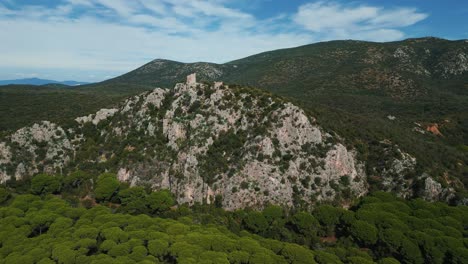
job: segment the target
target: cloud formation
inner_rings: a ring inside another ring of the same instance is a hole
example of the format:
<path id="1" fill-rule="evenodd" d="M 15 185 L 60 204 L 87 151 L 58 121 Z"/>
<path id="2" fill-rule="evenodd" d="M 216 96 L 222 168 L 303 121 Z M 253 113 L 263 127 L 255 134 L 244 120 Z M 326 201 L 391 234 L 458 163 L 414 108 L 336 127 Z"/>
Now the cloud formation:
<path id="1" fill-rule="evenodd" d="M 381 41 L 389 41 L 403 38 L 404 34 L 400 28 L 409 26 L 427 18 L 427 14 L 419 12 L 413 8 L 400 8 L 387 10 L 383 8 L 366 5 L 350 6 L 343 5 L 335 2 L 321 2 L 306 4 L 300 7 L 293 19 L 295 22 L 311 32 L 318 34 L 324 39 L 347 39 L 351 38 L 355 39 Z"/>
<path id="2" fill-rule="evenodd" d="M 386 9 L 369 5 L 351 6 L 327 2 L 316 2 L 298 6 L 297 12 L 277 14 L 261 19 L 253 12 L 248 12 L 244 9 L 235 7 L 235 1 L 221 0 L 192 1 L 186 0 L 63 0 L 52 6 L 15 4 L 16 0 L 10 0 L 0 5 L 0 30 L 7 36 L 0 41 L 0 51 L 2 55 L 0 62 L 0 80 L 10 77 L 17 72 L 48 72 L 53 78 L 64 79 L 72 78 L 89 81 L 96 81 L 108 76 L 122 74 L 155 58 L 163 58 L 187 62 L 200 61 L 225 62 L 268 50 L 291 47 L 329 39 L 355 39 L 379 41 L 396 40 L 404 37 L 403 28 L 425 19 L 428 15 L 411 8 Z M 61 77 L 50 73 L 59 72 Z"/>

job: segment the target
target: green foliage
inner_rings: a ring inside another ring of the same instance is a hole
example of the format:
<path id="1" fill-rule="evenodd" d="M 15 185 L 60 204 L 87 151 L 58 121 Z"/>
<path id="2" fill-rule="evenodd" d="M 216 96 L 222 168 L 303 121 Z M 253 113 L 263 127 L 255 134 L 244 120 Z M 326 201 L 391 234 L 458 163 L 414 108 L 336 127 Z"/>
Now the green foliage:
<path id="1" fill-rule="evenodd" d="M 116 196 L 120 185 L 119 181 L 117 179 L 115 174 L 105 173 L 100 175 L 97 181 L 95 191 L 94 189 L 96 200 L 101 201 L 111 201 L 112 198 Z"/>
<path id="2" fill-rule="evenodd" d="M 52 193 L 56 193 L 60 190 L 61 186 L 61 180 L 58 176 L 54 176 L 46 174 L 39 174 L 35 176 L 34 176 L 31 181 L 31 189 L 32 193 L 36 194 L 41 195 Z"/>
<path id="3" fill-rule="evenodd" d="M 377 228 L 373 225 L 361 220 L 356 220 L 351 224 L 350 231 L 351 235 L 362 245 L 366 246 L 370 246 L 376 243 L 378 237 L 377 236 L 377 232 L 378 232 Z"/>
<path id="4" fill-rule="evenodd" d="M 317 263 L 314 261 L 314 257 L 313 253 L 301 246 L 293 244 L 286 244 L 282 250 L 281 253 L 288 261 L 289 263 L 306 264 L 310 264 Z"/>
<path id="5" fill-rule="evenodd" d="M 241 130 L 236 132 L 232 130 L 223 133 L 222 132 L 209 148 L 205 156 L 200 163 L 201 175 L 206 183 L 210 185 L 216 181 L 216 177 L 223 173 L 229 172 L 229 164 L 238 164 L 242 158 L 243 150 L 243 146 L 246 140 L 246 133 Z"/>
<path id="6" fill-rule="evenodd" d="M 250 211 L 244 219 L 245 226 L 250 230 L 254 232 L 255 233 L 261 233 L 265 231 L 268 227 L 268 222 L 265 218 L 264 215 L 259 212 L 254 211 Z"/>
<path id="7" fill-rule="evenodd" d="M 344 263 L 340 260 L 340 258 L 333 254 L 322 251 L 316 251 L 315 254 L 315 260 L 316 260 L 318 264 L 340 264 Z"/>
<path id="8" fill-rule="evenodd" d="M 158 214 L 159 214 L 168 210 L 171 206 L 175 205 L 175 201 L 170 191 L 166 190 L 161 190 L 163 191 L 154 192 L 150 194 L 148 198 L 148 202 L 149 206 L 153 213 Z"/>
<path id="9" fill-rule="evenodd" d="M 68 174 L 65 178 L 64 176 L 63 182 L 64 188 L 69 192 L 73 192 L 74 189 L 79 189 L 78 194 L 86 194 L 86 192 L 89 192 L 92 186 L 92 182 L 93 178 L 91 174 L 83 171 L 78 170 Z"/>
<path id="10" fill-rule="evenodd" d="M 295 214 L 292 218 L 292 222 L 295 226 L 297 229 L 299 233 L 310 236 L 314 236 L 317 232 L 320 226 L 318 221 L 310 214 L 306 212 L 300 212 Z"/>
<path id="11" fill-rule="evenodd" d="M 420 199 L 406 201 L 389 194 L 380 192 L 374 193 L 357 201 L 347 210 L 327 205 L 316 206 L 311 212 L 269 205 L 261 212 L 248 209 L 229 212 L 213 205 L 197 204 L 191 207 L 184 205 L 173 207 L 175 200 L 171 193 L 166 190 L 151 192 L 143 187 L 116 186 L 117 190 L 111 195 L 116 204 L 101 199 L 102 204 L 109 206 L 95 205 L 89 209 L 71 207 L 66 201 L 51 195 L 19 195 L 11 188 L 12 199 L 0 207 L 0 259 L 10 263 L 47 263 L 51 261 L 59 263 L 131 263 L 135 262 L 188 263 L 382 263 L 464 263 L 467 253 L 466 248 L 468 240 L 465 228 L 468 223 L 468 207 L 426 202 Z M 101 174 L 98 181 L 116 178 L 113 174 Z M 144 213 L 136 216 L 127 213 L 135 214 Z"/>
<path id="12" fill-rule="evenodd" d="M 11 195 L 9 191 L 5 188 L 4 187 L 0 187 L 0 204 L 4 203 L 5 202 L 9 199 Z"/>

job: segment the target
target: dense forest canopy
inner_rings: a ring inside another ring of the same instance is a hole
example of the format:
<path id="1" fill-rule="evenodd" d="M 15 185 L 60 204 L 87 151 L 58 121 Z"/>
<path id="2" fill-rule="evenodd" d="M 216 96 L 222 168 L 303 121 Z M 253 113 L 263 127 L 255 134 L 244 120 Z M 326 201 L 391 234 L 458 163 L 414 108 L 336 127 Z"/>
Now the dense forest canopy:
<path id="1" fill-rule="evenodd" d="M 403 263 L 465 263 L 468 258 L 468 207 L 426 202 L 420 199 L 408 200 L 399 199 L 389 193 L 377 192 L 355 201 L 348 209 L 321 204 L 310 210 L 269 205 L 261 211 L 249 210 L 226 211 L 218 207 L 220 196 L 211 204 L 197 204 L 191 207 L 181 204 L 177 205 L 171 193 L 165 190 L 154 192 L 144 187 L 130 187 L 124 183 L 120 183 L 113 174 L 107 173 L 96 176 L 79 170 L 64 177 L 41 174 L 0 188 L 0 263 L 266 263 L 380 263 L 384 264 Z"/>

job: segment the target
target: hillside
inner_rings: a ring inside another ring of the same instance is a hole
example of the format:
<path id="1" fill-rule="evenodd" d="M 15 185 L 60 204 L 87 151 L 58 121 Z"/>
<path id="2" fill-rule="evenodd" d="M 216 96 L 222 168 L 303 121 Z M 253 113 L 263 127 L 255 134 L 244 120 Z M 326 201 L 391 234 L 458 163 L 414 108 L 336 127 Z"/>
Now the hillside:
<path id="1" fill-rule="evenodd" d="M 42 120 L 73 123 L 74 117 L 95 112 L 101 108 L 113 108 L 127 95 L 133 95 L 159 86 L 167 88 L 184 79 L 187 74 L 195 72 L 201 81 L 219 80 L 266 89 L 287 98 L 317 118 L 319 125 L 329 131 L 334 131 L 342 137 L 344 146 L 357 149 L 361 159 L 366 161 L 366 173 L 374 189 L 385 189 L 386 181 L 379 171 L 371 168 L 382 166 L 381 156 L 391 152 L 387 146 L 394 146 L 415 158 L 415 175 L 426 173 L 440 182 L 444 188 L 451 186 L 461 190 L 468 185 L 468 96 L 466 88 L 468 84 L 467 41 L 451 41 L 434 38 L 422 38 L 388 43 L 376 43 L 357 41 L 335 41 L 320 43 L 289 49 L 267 52 L 224 64 L 202 63 L 183 63 L 158 59 L 122 76 L 97 84 L 81 86 L 72 92 L 67 90 L 61 95 L 66 100 L 50 100 L 47 96 L 22 98 L 23 92 L 8 94 L 0 92 L 4 112 L 15 113 L 19 106 L 23 115 L 1 115 L 3 119 L 0 127 L 11 132 L 23 126 Z M 424 188 L 424 184 L 414 180 L 415 176 L 408 176 L 409 180 L 401 180 L 398 189 L 415 188 Z M 72 111 L 57 111 L 50 107 L 50 102 L 58 109 L 75 109 Z M 32 103 L 26 103 L 32 98 L 38 99 Z"/>
<path id="2" fill-rule="evenodd" d="M 119 179 L 137 185 L 148 185 L 155 189 L 166 188 L 172 191 L 180 203 L 213 202 L 216 196 L 223 196 L 223 207 L 230 210 L 249 206 L 260 207 L 268 203 L 282 204 L 292 207 L 301 203 L 308 204 L 317 200 L 344 200 L 359 196 L 366 192 L 366 179 L 363 164 L 356 159 L 356 152 L 342 145 L 338 137 L 324 131 L 315 124 L 315 119 L 293 104 L 263 92 L 225 86 L 218 82 L 211 86 L 197 83 L 189 78 L 187 84 L 179 83 L 171 90 L 158 88 L 150 92 L 129 98 L 117 108 L 99 110 L 96 114 L 77 118 L 75 124 L 64 128 L 51 122 L 44 122 L 20 129 L 0 143 L 1 163 L 0 168 L 1 182 L 26 178 L 42 172 L 59 173 L 74 168 L 97 172 L 110 171 L 118 172 Z"/>
<path id="3" fill-rule="evenodd" d="M 388 141 L 400 146 L 404 150 L 418 159 L 418 168 L 442 179 L 453 176 L 468 185 L 468 89 L 468 44 L 467 40 L 451 41 L 435 38 L 421 38 L 387 43 L 377 43 L 358 41 L 331 41 L 293 48 L 266 52 L 224 64 L 196 63 L 184 64 L 170 61 L 156 60 L 120 77 L 106 81 L 110 83 L 134 83 L 160 85 L 171 84 L 180 79 L 185 72 L 193 71 L 198 73 L 202 80 L 210 81 L 220 79 L 227 82 L 259 87 L 292 99 L 300 106 L 313 112 L 323 126 L 338 133 L 348 140 L 349 144 L 365 149 L 363 154 L 372 156 L 377 142 Z M 367 159 L 372 160 L 379 158 L 375 156 Z"/>
<path id="4" fill-rule="evenodd" d="M 109 86 L 102 84 L 90 84 L 79 88 L 67 89 L 53 85 L 40 86 L 28 85 L 12 85 L 0 86 L 0 134 L 10 132 L 42 120 L 47 120 L 60 123 L 73 122 L 74 117 L 95 112 L 104 107 L 111 107 L 127 96 L 135 94 L 150 89 L 150 87 L 144 87 L 137 85 L 113 85 Z"/>

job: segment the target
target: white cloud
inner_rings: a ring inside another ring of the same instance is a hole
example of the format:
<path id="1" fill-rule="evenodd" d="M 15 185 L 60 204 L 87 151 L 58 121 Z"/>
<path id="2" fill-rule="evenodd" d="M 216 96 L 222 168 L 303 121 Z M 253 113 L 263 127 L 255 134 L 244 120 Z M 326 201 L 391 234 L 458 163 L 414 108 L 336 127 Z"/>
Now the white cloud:
<path id="1" fill-rule="evenodd" d="M 327 2 L 321 1 L 319 2 L 306 4 L 299 7 L 298 11 L 293 17 L 294 21 L 308 30 L 316 34 L 321 34 L 323 39 L 348 38 L 366 40 L 383 41 L 394 40 L 402 38 L 405 34 L 399 28 L 412 25 L 426 18 L 429 15 L 419 12 L 413 8 L 386 9 L 379 7 L 365 5 L 353 6 L 343 5 L 336 2 Z"/>
<path id="2" fill-rule="evenodd" d="M 382 27 L 404 27 L 412 25 L 418 22 L 427 18 L 429 14 L 418 13 L 416 9 L 412 8 L 400 8 L 402 9 L 392 10 L 387 12 L 383 12 L 369 21 L 371 24 Z"/>
<path id="3" fill-rule="evenodd" d="M 303 34 L 253 34 L 241 32 L 204 31 L 198 34 L 184 36 L 170 34 L 159 30 L 151 31 L 144 28 L 101 21 L 94 18 L 84 17 L 78 20 L 71 19 L 55 23 L 48 21 L 36 21 L 29 19 L 15 19 L 15 24 L 8 19 L 0 19 L 0 32 L 11 32 L 8 37 L 0 42 L 0 51 L 2 55 L 0 62 L 0 72 L 4 69 L 39 69 L 60 72 L 61 76 L 53 78 L 58 79 L 69 79 L 63 75 L 63 70 L 83 73 L 80 80 L 91 81 L 101 80 L 110 73 L 115 74 L 121 74 L 138 67 L 155 58 L 162 58 L 188 62 L 200 61 L 225 62 L 264 51 L 284 47 L 291 47 L 312 42 L 310 36 Z M 101 77 L 90 79 L 89 72 L 97 72 L 102 73 Z"/>
<path id="4" fill-rule="evenodd" d="M 165 4 L 157 0 L 144 0 L 140 2 L 144 7 L 150 10 L 154 13 L 162 15 L 167 13 L 167 8 Z"/>
<path id="5" fill-rule="evenodd" d="M 128 16 L 135 12 L 137 9 L 135 2 L 136 1 L 120 0 L 96 0 L 94 1 L 103 6 L 111 9 L 118 13 L 120 15 L 124 16 Z"/>
<path id="6" fill-rule="evenodd" d="M 92 7 L 94 5 L 91 0 L 67 0 L 67 3 L 71 4 L 69 5 L 81 6 Z"/>
<path id="7" fill-rule="evenodd" d="M 61 76 L 50 75 L 56 79 L 65 79 L 76 78 L 86 81 L 101 80 L 107 76 L 121 74 L 133 69 L 155 58 L 161 58 L 187 62 L 202 61 L 225 62 L 269 50 L 291 47 L 328 39 L 358 38 L 384 41 L 400 39 L 405 35 L 398 29 L 416 23 L 427 16 L 412 9 L 402 9 L 386 10 L 378 7 L 366 6 L 344 6 L 334 3 L 319 2 L 301 6 L 295 15 L 284 13 L 274 17 L 259 19 L 245 11 L 228 7 L 225 0 L 213 0 L 199 1 L 177 0 L 64 0 L 63 4 L 47 9 L 42 6 L 24 6 L 20 9 L 9 9 L 0 3 L 0 32 L 8 32 L 8 38 L 3 38 L 0 42 L 0 51 L 2 55 L 0 62 L 0 78 L 4 79 L 5 74 L 15 74 L 12 72 L 37 72 L 41 74 L 54 73 Z M 302 25 L 304 29 L 297 28 L 297 24 Z"/>

